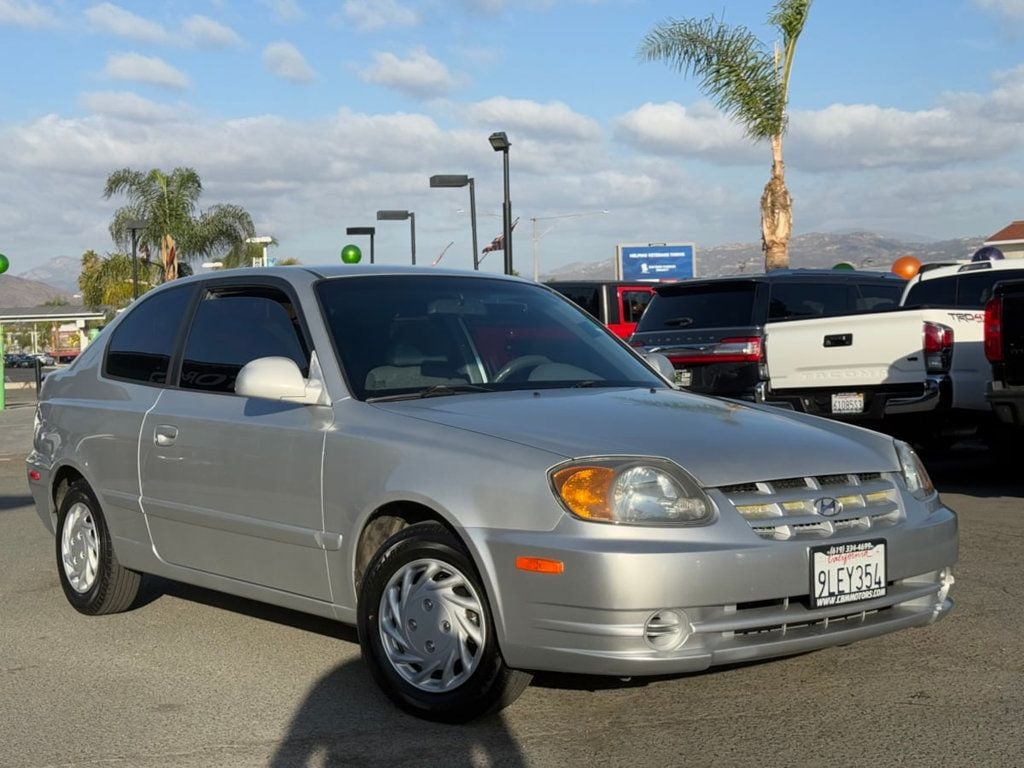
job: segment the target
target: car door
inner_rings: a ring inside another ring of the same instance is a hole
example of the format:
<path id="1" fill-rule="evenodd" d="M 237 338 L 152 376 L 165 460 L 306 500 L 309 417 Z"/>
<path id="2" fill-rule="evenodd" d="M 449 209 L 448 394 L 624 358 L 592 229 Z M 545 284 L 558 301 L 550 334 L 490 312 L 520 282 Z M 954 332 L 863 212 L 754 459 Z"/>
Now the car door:
<path id="1" fill-rule="evenodd" d="M 324 437 L 333 422 L 332 408 L 237 396 L 234 392 L 234 378 L 245 363 L 261 357 L 282 356 L 294 360 L 307 377 L 311 350 L 296 300 L 283 285 L 223 283 L 209 286 L 198 301 L 176 374 L 177 387 L 166 390 L 147 415 L 142 430 L 140 457 L 142 501 L 157 554 L 169 563 L 317 599 L 330 600 L 321 498 L 321 478 Z"/>

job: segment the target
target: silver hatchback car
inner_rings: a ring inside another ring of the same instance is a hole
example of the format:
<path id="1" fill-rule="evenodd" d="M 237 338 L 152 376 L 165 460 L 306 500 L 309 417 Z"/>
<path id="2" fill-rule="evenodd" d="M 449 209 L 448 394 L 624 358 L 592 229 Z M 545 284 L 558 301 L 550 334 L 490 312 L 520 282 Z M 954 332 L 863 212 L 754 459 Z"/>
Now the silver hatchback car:
<path id="1" fill-rule="evenodd" d="M 679 392 L 588 314 L 542 285 L 491 275 L 377 266 L 244 270 L 175 281 L 149 293 L 109 326 L 72 366 L 46 377 L 27 472 L 40 518 L 55 535 L 57 571 L 67 600 L 83 614 L 102 614 L 131 608 L 145 572 L 358 625 L 363 655 L 383 690 L 401 707 L 423 717 L 460 722 L 510 704 L 538 669 L 621 676 L 671 674 L 813 650 L 932 623 L 950 611 L 951 568 L 957 558 L 957 517 L 940 499 L 920 461 L 906 444 L 866 430 L 791 412 Z"/>

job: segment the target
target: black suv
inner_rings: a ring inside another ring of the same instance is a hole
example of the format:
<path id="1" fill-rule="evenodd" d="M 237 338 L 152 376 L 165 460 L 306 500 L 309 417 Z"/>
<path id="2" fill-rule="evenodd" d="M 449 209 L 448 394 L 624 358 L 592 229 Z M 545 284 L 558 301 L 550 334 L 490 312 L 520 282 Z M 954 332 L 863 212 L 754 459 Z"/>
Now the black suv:
<path id="1" fill-rule="evenodd" d="M 757 395 L 767 387 L 763 337 L 765 323 L 808 318 L 846 315 L 896 308 L 906 284 L 905 280 L 892 273 L 802 269 L 773 271 L 766 274 L 690 280 L 658 286 L 629 343 L 643 351 L 664 353 L 676 368 L 676 383 L 698 393 L 753 400 L 763 399 Z"/>

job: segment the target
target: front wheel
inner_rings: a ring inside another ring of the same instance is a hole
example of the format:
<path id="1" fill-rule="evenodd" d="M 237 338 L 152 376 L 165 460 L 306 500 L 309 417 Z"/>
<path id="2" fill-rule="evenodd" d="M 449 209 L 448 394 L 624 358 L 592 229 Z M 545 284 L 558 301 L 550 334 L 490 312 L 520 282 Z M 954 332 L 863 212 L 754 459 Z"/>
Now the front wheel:
<path id="1" fill-rule="evenodd" d="M 137 597 L 141 581 L 141 575 L 120 565 L 113 550 L 111 539 L 104 516 L 88 484 L 81 480 L 72 484 L 62 500 L 58 513 L 56 540 L 56 552 L 59 580 L 67 599 L 76 610 L 87 615 L 109 614 L 126 610 Z"/>
<path id="2" fill-rule="evenodd" d="M 439 523 L 422 523 L 405 528 L 387 540 L 369 564 L 360 592 L 358 622 L 361 649 L 378 684 L 395 703 L 416 716 L 447 722 L 463 722 L 500 709 L 512 703 L 530 683 L 531 675 L 507 668 L 498 648 L 490 607 L 481 581 L 461 542 Z"/>

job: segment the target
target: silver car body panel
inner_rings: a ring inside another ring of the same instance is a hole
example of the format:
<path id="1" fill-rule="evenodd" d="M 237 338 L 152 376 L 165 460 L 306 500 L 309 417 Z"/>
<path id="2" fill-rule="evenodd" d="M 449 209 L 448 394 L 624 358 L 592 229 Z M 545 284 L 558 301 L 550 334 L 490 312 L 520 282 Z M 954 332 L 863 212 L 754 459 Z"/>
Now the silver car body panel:
<path id="1" fill-rule="evenodd" d="M 355 619 L 356 544 L 367 521 L 388 504 L 415 505 L 447 523 L 464 541 L 484 581 L 503 654 L 512 667 L 626 675 L 691 671 L 715 664 L 800 652 L 934 621 L 949 610 L 949 569 L 957 558 L 957 517 L 936 498 L 918 501 L 905 489 L 892 440 L 869 430 L 767 407 L 706 398 L 662 388 L 556 389 L 482 393 L 395 402 L 363 402 L 350 397 L 313 289 L 324 275 L 414 274 L 402 268 L 248 270 L 229 278 L 285 280 L 298 298 L 332 405 L 302 405 L 110 380 L 101 371 L 109 328 L 71 367 L 46 377 L 29 467 L 41 475 L 31 486 L 40 517 L 52 532 L 54 480 L 65 467 L 75 470 L 98 492 L 121 563 L 138 570 L 349 622 Z M 726 486 L 839 473 L 873 473 L 891 486 L 900 515 L 884 529 L 833 531 L 828 541 L 886 540 L 889 586 L 885 598 L 812 611 L 805 603 L 809 588 L 809 547 L 826 539 L 805 536 L 783 541 L 763 538 L 737 510 Z M 552 492 L 547 472 L 567 460 L 601 455 L 662 457 L 681 466 L 706 489 L 716 510 L 708 524 L 685 526 L 628 526 L 585 522 L 568 515 Z M 682 643 L 668 649 L 650 640 L 651 618 L 670 608 L 685 619 Z M 550 576 L 517 569 L 519 555 L 563 561 L 565 573 Z"/>

